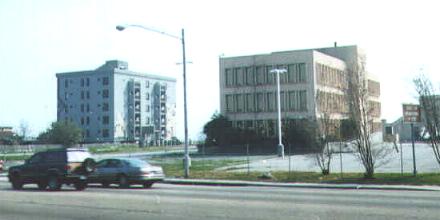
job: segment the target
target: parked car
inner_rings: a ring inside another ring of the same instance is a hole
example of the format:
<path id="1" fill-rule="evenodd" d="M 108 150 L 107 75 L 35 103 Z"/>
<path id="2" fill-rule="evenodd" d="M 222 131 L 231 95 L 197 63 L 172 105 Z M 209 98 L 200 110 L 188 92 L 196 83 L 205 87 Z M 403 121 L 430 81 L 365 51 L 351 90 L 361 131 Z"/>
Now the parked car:
<path id="1" fill-rule="evenodd" d="M 2 160 L 0 160 L 0 172 L 3 171 L 4 163 L 4 161 Z"/>
<path id="2" fill-rule="evenodd" d="M 47 188 L 50 190 L 60 190 L 63 184 L 73 184 L 77 190 L 84 190 L 87 186 L 87 177 L 94 169 L 95 161 L 91 158 L 91 154 L 85 149 L 71 149 L 59 149 L 36 153 L 22 165 L 10 167 L 8 172 L 8 176 L 13 188 L 17 190 L 22 189 L 24 184 L 37 184 L 39 189 L 43 190 Z"/>
<path id="3" fill-rule="evenodd" d="M 100 161 L 96 164 L 96 168 L 94 172 L 89 175 L 88 182 L 91 183 L 99 183 L 103 185 L 101 186 L 107 187 L 111 184 L 118 184 L 120 188 L 127 188 L 133 184 L 141 184 L 145 188 L 150 188 L 155 182 L 162 181 L 165 176 L 162 168 L 158 166 L 154 166 L 145 161 L 139 159 L 131 158 L 113 158 L 109 159 L 105 159 Z"/>

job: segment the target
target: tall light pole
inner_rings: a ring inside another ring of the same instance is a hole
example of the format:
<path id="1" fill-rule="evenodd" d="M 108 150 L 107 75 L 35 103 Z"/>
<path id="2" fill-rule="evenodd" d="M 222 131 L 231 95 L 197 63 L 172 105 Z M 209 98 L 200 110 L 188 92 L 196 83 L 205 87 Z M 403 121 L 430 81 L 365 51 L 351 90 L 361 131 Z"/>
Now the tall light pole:
<path id="1" fill-rule="evenodd" d="M 140 28 L 145 30 L 154 32 L 173 38 L 180 40 L 182 45 L 183 71 L 183 76 L 184 98 L 184 131 L 185 139 L 184 144 L 185 142 L 184 151 L 184 174 L 185 178 L 189 178 L 189 167 L 191 163 L 191 159 L 190 159 L 188 147 L 188 142 L 187 109 L 187 104 L 186 81 L 186 64 L 185 45 L 184 34 L 184 30 L 182 27 L 181 33 L 181 37 L 166 33 L 166 32 L 161 31 L 151 28 L 140 25 L 119 25 L 115 27 L 118 31 L 122 31 L 129 27 L 133 27 Z"/>
<path id="2" fill-rule="evenodd" d="M 282 140 L 281 121 L 281 112 L 280 93 L 280 75 L 281 73 L 285 73 L 288 71 L 285 69 L 273 69 L 269 72 L 272 73 L 276 73 L 277 81 L 277 99 L 278 117 L 278 143 L 277 150 L 278 156 L 283 158 L 284 160 L 284 145 L 282 144 Z"/>

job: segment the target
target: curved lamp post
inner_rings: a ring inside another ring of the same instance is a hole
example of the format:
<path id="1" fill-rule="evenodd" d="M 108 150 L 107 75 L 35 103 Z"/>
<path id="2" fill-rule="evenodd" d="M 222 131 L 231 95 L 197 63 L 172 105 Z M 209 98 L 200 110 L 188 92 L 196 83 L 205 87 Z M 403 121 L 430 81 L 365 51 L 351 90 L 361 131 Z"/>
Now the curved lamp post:
<path id="1" fill-rule="evenodd" d="M 184 167 L 185 171 L 184 174 L 185 178 L 189 178 L 189 167 L 191 163 L 188 147 L 188 138 L 187 115 L 187 104 L 186 81 L 186 66 L 185 45 L 184 34 L 184 30 L 182 27 L 181 33 L 181 37 L 166 33 L 166 32 L 161 31 L 151 28 L 140 25 L 133 24 L 131 25 L 120 25 L 116 26 L 117 31 L 122 31 L 130 27 L 140 28 L 149 31 L 158 33 L 172 38 L 180 40 L 182 45 L 182 50 L 183 62 L 182 60 L 183 68 L 183 76 L 184 98 L 184 128 L 185 142 L 184 151 Z"/>

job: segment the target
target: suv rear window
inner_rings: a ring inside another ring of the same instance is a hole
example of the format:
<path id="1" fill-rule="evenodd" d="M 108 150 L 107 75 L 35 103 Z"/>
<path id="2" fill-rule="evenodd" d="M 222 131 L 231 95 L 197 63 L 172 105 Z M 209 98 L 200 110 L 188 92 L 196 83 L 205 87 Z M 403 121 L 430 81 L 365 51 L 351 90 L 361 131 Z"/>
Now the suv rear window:
<path id="1" fill-rule="evenodd" d="M 84 162 L 84 160 L 91 157 L 91 154 L 89 152 L 83 151 L 67 151 L 67 156 L 68 160 L 66 161 L 71 162 Z"/>

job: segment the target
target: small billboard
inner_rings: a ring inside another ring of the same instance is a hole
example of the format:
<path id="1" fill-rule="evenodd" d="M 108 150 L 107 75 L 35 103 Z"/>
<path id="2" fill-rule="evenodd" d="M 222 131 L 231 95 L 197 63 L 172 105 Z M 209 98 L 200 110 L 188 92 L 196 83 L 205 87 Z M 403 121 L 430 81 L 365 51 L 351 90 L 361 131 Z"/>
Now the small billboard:
<path id="1" fill-rule="evenodd" d="M 409 123 L 414 123 L 421 122 L 421 116 L 420 109 L 420 105 L 412 104 L 404 104 L 402 105 L 403 109 L 403 118 L 404 122 Z"/>

